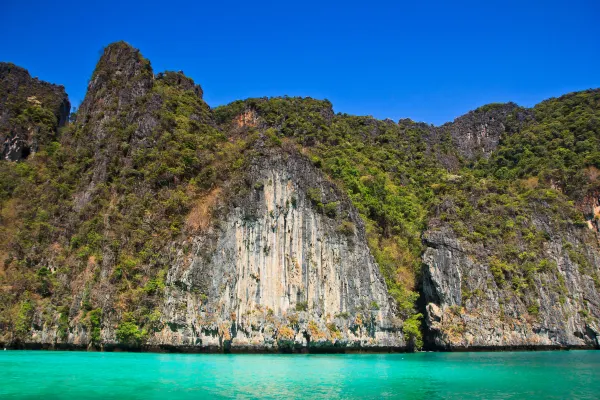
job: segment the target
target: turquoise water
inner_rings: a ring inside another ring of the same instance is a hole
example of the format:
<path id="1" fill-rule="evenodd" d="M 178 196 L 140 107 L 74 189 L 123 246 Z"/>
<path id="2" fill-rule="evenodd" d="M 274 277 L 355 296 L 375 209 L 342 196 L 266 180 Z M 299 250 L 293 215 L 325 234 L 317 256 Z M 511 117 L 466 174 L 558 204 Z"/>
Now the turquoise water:
<path id="1" fill-rule="evenodd" d="M 422 399 L 453 398 L 492 399 L 552 398 L 561 399 L 596 399 L 600 397 L 600 351 L 469 353 L 437 353 L 361 355 L 211 355 L 61 352 L 39 351 L 0 351 L 0 398 L 87 399 L 172 399 L 235 398 L 387 398 Z"/>

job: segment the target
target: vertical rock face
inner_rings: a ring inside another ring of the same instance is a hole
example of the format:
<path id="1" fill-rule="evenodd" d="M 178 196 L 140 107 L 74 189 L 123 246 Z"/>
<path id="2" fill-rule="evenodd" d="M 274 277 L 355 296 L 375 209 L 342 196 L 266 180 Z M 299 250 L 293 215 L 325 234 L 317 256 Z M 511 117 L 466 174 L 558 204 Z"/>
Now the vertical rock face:
<path id="1" fill-rule="evenodd" d="M 537 272 L 534 283 L 521 293 L 516 293 L 512 287 L 497 285 L 491 265 L 475 262 L 470 249 L 457 240 L 451 230 L 444 228 L 428 232 L 425 236 L 426 251 L 423 256 L 423 293 L 426 303 L 426 319 L 430 344 L 444 349 L 557 347 L 593 347 L 598 346 L 599 328 L 594 321 L 600 316 L 600 296 L 597 285 L 592 277 L 596 275 L 600 261 L 597 250 L 583 233 L 576 231 L 557 233 L 544 250 L 545 256 L 555 262 L 555 268 Z M 577 244 L 575 252 L 566 252 L 562 241 Z M 589 261 L 586 268 L 577 264 L 578 255 Z"/>
<path id="2" fill-rule="evenodd" d="M 70 105 L 64 87 L 47 83 L 31 77 L 27 70 L 10 63 L 0 62 L 0 151 L 2 159 L 14 161 L 20 160 L 37 151 L 40 143 L 49 142 L 55 137 L 57 129 L 65 124 L 69 117 Z"/>
<path id="3" fill-rule="evenodd" d="M 182 254 L 169 272 L 168 281 L 176 287 L 167 297 L 163 311 L 171 328 L 163 331 L 155 340 L 155 344 L 179 342 L 201 346 L 217 346 L 217 337 L 234 348 L 268 349 L 282 347 L 368 347 L 403 347 L 405 343 L 398 327 L 393 325 L 393 314 L 385 284 L 366 244 L 363 225 L 355 211 L 331 183 L 325 180 L 309 161 L 297 155 L 273 153 L 254 164 L 248 176 L 253 187 L 228 212 L 223 222 L 191 240 L 191 252 L 187 255 Z"/>

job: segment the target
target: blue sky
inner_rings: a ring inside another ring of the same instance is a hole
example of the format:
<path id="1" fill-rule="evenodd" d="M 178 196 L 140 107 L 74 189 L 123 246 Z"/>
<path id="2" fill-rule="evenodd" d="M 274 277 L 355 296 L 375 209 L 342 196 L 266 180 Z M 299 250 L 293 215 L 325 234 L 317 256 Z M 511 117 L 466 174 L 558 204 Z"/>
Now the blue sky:
<path id="1" fill-rule="evenodd" d="M 541 1 L 514 0 L 444 1 L 304 1 L 300 2 L 220 1 L 203 2 L 147 1 L 39 1 L 2 0 L 0 16 L 0 60 L 13 62 L 28 69 L 32 75 L 51 82 L 64 84 L 74 106 L 83 100 L 87 84 L 103 46 L 122 39 L 139 48 L 152 63 L 155 73 L 165 70 L 182 70 L 203 87 L 206 100 L 212 107 L 242 98 L 287 95 L 326 98 L 332 101 L 335 111 L 397 120 L 405 117 L 436 124 L 448 121 L 486 103 L 512 101 L 529 107 L 544 99 L 573 91 L 600 86 L 600 0 Z"/>

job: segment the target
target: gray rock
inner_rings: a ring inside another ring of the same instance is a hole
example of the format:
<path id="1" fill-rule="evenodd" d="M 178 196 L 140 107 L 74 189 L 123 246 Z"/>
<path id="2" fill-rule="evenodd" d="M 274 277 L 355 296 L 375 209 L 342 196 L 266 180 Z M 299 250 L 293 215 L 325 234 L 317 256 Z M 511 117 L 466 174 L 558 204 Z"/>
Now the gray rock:
<path id="1" fill-rule="evenodd" d="M 457 239 L 453 232 L 447 227 L 441 227 L 424 235 L 424 242 L 427 247 L 423 257 L 423 293 L 426 304 L 426 320 L 430 345 L 444 349 L 457 349 L 594 347 L 598 345 L 598 322 L 600 315 L 600 295 L 591 275 L 597 274 L 600 263 L 599 253 L 588 230 L 573 228 L 564 232 L 556 232 L 544 250 L 546 258 L 556 261 L 557 269 L 536 273 L 535 286 L 529 287 L 523 296 L 519 296 L 509 287 L 499 287 L 495 282 L 489 265 L 473 261 L 472 251 Z M 572 243 L 579 249 L 588 249 L 586 256 L 592 261 L 593 271 L 583 271 L 564 250 L 563 241 Z M 540 218 L 536 222 L 539 227 L 552 232 L 550 226 Z M 538 304 L 537 313 L 528 308 L 528 304 Z"/>

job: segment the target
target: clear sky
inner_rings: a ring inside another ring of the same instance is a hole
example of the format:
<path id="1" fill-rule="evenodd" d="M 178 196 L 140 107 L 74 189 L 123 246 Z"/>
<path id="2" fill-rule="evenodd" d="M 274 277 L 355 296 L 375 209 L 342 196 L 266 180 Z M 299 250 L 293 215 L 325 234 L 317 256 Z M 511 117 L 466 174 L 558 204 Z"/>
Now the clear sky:
<path id="1" fill-rule="evenodd" d="M 600 0 L 576 0 L 380 1 L 278 1 L 274 2 L 217 0 L 188 2 L 172 1 L 42 1 L 0 0 L 0 59 L 26 67 L 34 77 L 65 85 L 74 106 L 83 100 L 87 84 L 103 46 L 122 39 L 139 48 L 152 63 L 155 73 L 165 70 L 182 70 L 203 87 L 206 101 L 213 107 L 243 98 L 287 95 L 326 98 L 332 101 L 335 111 L 397 120 L 405 117 L 436 124 L 441 124 L 485 103 L 513 101 L 525 106 L 572 91 L 600 87 Z"/>

